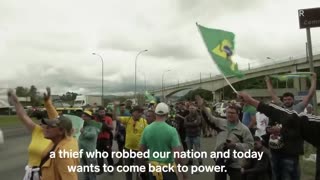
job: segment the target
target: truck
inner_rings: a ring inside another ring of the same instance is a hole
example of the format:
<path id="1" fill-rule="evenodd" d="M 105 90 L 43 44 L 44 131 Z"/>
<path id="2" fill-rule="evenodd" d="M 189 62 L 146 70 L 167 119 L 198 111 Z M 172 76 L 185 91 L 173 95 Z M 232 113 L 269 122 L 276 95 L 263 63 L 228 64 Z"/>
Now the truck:
<path id="1" fill-rule="evenodd" d="M 102 101 L 101 96 L 97 95 L 78 95 L 75 100 L 73 107 L 83 107 L 88 105 L 95 106 L 100 106 L 102 105 Z"/>

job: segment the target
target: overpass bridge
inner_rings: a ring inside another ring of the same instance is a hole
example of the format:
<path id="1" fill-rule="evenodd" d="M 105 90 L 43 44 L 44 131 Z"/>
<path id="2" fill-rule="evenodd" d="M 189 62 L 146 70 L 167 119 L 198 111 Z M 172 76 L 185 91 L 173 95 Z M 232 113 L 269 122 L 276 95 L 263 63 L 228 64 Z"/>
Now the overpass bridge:
<path id="1" fill-rule="evenodd" d="M 217 101 L 221 100 L 221 94 L 220 89 L 229 85 L 225 81 L 222 75 L 218 75 L 213 77 L 204 79 L 191 81 L 175 85 L 168 86 L 163 89 L 158 89 L 149 91 L 156 96 L 162 97 L 163 100 L 178 92 L 189 89 L 192 90 L 200 88 L 210 91 L 212 91 L 214 99 Z M 244 77 L 240 79 L 235 77 L 227 77 L 231 84 L 239 82 L 245 82 L 247 80 L 254 78 L 263 77 L 269 75 L 279 74 L 284 73 L 297 72 L 304 69 L 309 69 L 309 63 L 305 57 L 302 58 L 294 59 L 287 61 L 274 64 L 265 65 L 262 67 L 260 67 L 243 71 L 245 75 Z M 302 78 L 300 82 L 299 79 L 294 79 L 294 89 L 298 90 L 306 88 L 306 80 Z M 320 54 L 318 54 L 313 56 L 314 67 L 320 67 Z"/>

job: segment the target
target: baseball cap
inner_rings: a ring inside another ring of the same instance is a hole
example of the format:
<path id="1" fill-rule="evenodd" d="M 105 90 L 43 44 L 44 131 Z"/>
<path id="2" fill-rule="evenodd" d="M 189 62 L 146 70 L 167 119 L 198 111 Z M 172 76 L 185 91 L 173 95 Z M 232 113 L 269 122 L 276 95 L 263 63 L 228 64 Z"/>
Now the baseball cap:
<path id="1" fill-rule="evenodd" d="M 57 118 L 53 119 L 43 119 L 44 123 L 49 126 L 54 127 L 59 127 L 64 129 L 68 131 L 71 131 L 72 129 L 72 124 L 71 120 L 64 116 L 58 116 Z"/>
<path id="2" fill-rule="evenodd" d="M 163 103 L 159 103 L 156 107 L 155 112 L 157 115 L 164 115 L 169 113 L 169 108 L 167 104 Z"/>

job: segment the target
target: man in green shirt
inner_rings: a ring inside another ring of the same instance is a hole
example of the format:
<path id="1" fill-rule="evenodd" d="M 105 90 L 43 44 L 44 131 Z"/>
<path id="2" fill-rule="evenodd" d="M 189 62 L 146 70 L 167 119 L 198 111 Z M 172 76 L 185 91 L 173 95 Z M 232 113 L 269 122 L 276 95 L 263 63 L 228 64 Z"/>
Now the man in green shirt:
<path id="1" fill-rule="evenodd" d="M 165 122 L 168 117 L 169 109 L 168 105 L 164 103 L 159 103 L 156 108 L 155 111 L 156 116 L 156 120 L 144 129 L 141 139 L 140 144 L 140 149 L 143 153 L 148 150 L 150 151 L 150 156 L 148 160 L 149 162 L 149 166 L 157 167 L 162 166 L 169 167 L 173 165 L 175 166 L 175 163 L 182 164 L 182 159 L 173 157 L 174 152 L 181 154 L 182 148 L 180 140 L 176 129 L 172 127 Z M 159 176 L 163 176 L 163 180 L 178 180 L 178 173 L 176 167 L 174 172 L 161 172 L 163 173 L 150 172 L 151 179 L 155 179 L 155 180 L 159 179 Z M 166 156 L 160 157 L 156 157 L 157 154 L 166 154 Z M 187 177 L 183 174 L 184 179 Z"/>
<path id="2" fill-rule="evenodd" d="M 95 166 L 98 164 L 96 158 L 92 158 L 87 156 L 87 152 L 94 152 L 96 149 L 97 143 L 97 139 L 101 129 L 102 125 L 102 123 L 98 122 L 96 122 L 93 118 L 92 112 L 90 111 L 85 110 L 82 115 L 82 119 L 84 120 L 84 124 L 82 129 L 80 130 L 81 134 L 78 141 L 79 145 L 79 149 L 83 149 L 84 155 L 81 159 L 81 164 L 84 166 Z M 89 180 L 96 180 L 96 172 L 84 172 L 84 179 Z"/>

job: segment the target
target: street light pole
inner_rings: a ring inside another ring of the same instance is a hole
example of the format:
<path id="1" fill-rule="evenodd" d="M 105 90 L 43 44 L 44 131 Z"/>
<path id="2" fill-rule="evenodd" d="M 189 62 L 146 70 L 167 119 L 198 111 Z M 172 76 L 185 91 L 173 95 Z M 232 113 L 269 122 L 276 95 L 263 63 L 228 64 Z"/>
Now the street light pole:
<path id="1" fill-rule="evenodd" d="M 143 71 L 144 79 L 144 91 L 148 90 L 147 89 L 147 87 L 146 76 L 144 72 Z"/>
<path id="2" fill-rule="evenodd" d="M 134 98 L 136 101 L 136 83 L 137 69 L 137 63 L 138 57 L 141 53 L 149 51 L 146 49 L 141 51 L 136 55 L 135 62 L 135 85 Z"/>
<path id="3" fill-rule="evenodd" d="M 102 88 L 102 92 L 100 93 L 102 93 L 101 100 L 102 106 L 104 106 L 104 62 L 102 56 L 96 53 L 92 53 L 92 55 L 96 55 L 100 57 L 102 64 L 102 85 L 101 83 Z"/>
<path id="4" fill-rule="evenodd" d="M 167 71 L 168 72 L 172 70 L 167 70 L 163 72 L 162 77 L 162 96 L 164 102 L 164 75 Z"/>

